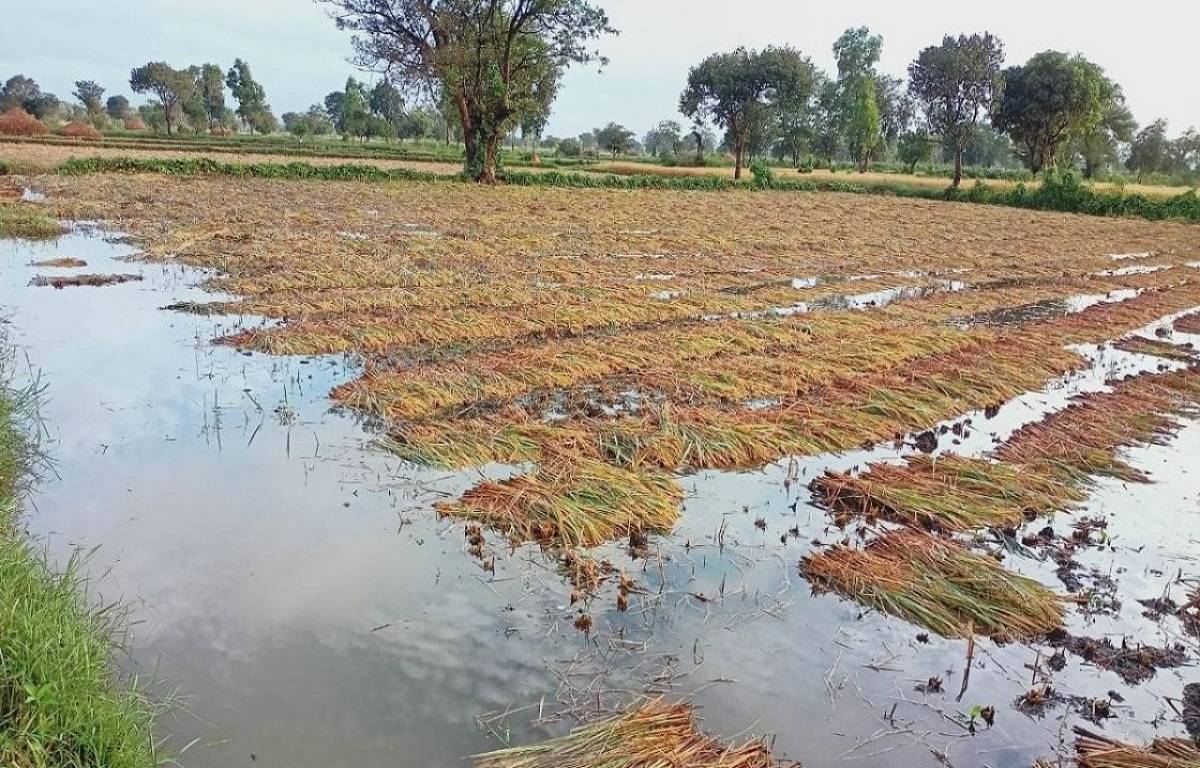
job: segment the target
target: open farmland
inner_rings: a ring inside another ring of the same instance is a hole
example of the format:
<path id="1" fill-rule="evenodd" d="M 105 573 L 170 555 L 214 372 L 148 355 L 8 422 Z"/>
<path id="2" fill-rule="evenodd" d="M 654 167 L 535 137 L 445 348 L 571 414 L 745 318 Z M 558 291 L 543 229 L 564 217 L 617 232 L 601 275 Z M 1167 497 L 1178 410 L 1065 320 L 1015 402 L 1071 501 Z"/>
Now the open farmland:
<path id="1" fill-rule="evenodd" d="M 45 355 L 57 388 L 84 394 L 50 403 L 50 418 L 86 438 L 62 443 L 69 483 L 42 496 L 42 524 L 117 543 L 119 555 L 98 560 L 154 600 L 135 660 L 171 657 L 165 673 L 194 692 L 201 723 L 172 723 L 179 739 L 224 739 L 207 753 L 220 762 L 261 739 L 288 761 L 352 754 L 371 762 L 401 747 L 438 766 L 477 752 L 484 767 L 571 759 L 611 734 L 613 754 L 652 756 L 668 742 L 710 767 L 726 747 L 707 733 L 736 734 L 773 699 L 787 705 L 754 729 L 781 734 L 774 748 L 733 738 L 732 765 L 775 766 L 787 756 L 832 760 L 869 742 L 897 687 L 918 688 L 895 715 L 924 730 L 943 720 L 951 684 L 980 709 L 947 715 L 963 735 L 949 751 L 967 765 L 992 748 L 1030 759 L 1071 749 L 1027 713 L 1043 706 L 1063 727 L 1093 723 L 1099 684 L 1141 716 L 1189 679 L 1196 605 L 1184 568 L 1194 544 L 1173 542 L 1171 523 L 1199 494 L 1181 457 L 1200 440 L 1194 320 L 1200 310 L 1200 246 L 1193 225 L 1034 212 L 993 206 L 831 193 L 569 189 L 415 182 L 375 183 L 97 173 L 30 177 L 13 215 L 102 223 L 11 256 L 3 297 L 39 322 L 30 346 Z M 376 742 L 349 741 L 318 725 L 320 704 L 301 695 L 308 675 L 321 676 Z M 498 752 L 490 737 L 504 727 L 535 743 L 577 716 L 589 724 L 555 740 Z M 130 522 L 78 514 L 83 497 L 128 510 Z M 894 738 L 903 765 L 918 765 L 931 740 Z M 1113 736 L 1140 745 L 1159 732 L 1130 717 Z M 1130 605 L 1164 592 L 1178 595 L 1151 620 Z M 186 525 L 186 554 L 161 552 Z M 1123 572 L 1165 575 L 1106 581 L 1112 561 Z M 1114 631 L 1138 638 L 1136 654 L 1110 638 Z M 415 697 L 427 670 L 444 682 Z M 854 683 L 840 668 L 880 669 Z M 763 666 L 759 654 L 776 644 L 779 664 Z M 813 725 L 787 729 L 796 712 Z"/>

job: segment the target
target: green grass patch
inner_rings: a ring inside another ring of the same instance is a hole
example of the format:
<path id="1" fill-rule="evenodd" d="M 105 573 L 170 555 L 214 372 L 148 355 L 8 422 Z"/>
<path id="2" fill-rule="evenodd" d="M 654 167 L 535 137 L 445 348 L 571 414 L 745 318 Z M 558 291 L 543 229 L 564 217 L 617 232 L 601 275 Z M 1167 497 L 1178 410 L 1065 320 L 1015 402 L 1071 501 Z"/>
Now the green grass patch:
<path id="1" fill-rule="evenodd" d="M 63 227 L 58 220 L 38 210 L 25 205 L 17 204 L 10 205 L 0 204 L 0 238 L 45 239 L 56 238 L 63 234 Z"/>
<path id="2" fill-rule="evenodd" d="M 114 639 L 120 618 L 112 608 L 94 610 L 75 559 L 61 572 L 55 572 L 19 529 L 16 519 L 21 492 L 36 450 L 29 437 L 36 433 L 37 389 L 13 390 L 0 360 L 0 765 L 27 768 L 149 768 L 157 764 L 152 729 L 155 709 L 137 689 L 137 681 L 118 682 L 114 670 Z"/>

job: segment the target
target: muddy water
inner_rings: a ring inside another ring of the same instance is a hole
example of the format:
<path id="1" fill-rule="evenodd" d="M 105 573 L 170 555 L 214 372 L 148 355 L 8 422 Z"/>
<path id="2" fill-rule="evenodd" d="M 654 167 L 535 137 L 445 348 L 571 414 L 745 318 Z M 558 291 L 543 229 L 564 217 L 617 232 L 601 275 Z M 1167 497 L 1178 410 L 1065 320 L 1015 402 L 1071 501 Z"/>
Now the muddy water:
<path id="1" fill-rule="evenodd" d="M 497 558 L 494 577 L 466 554 L 461 526 L 437 520 L 430 507 L 474 484 L 479 474 L 420 470 L 369 449 L 371 433 L 350 414 L 331 411 L 327 390 L 357 373 L 347 359 L 249 356 L 207 342 L 256 318 L 217 320 L 159 311 L 172 302 L 214 298 L 194 288 L 201 272 L 113 260 L 132 251 L 87 232 L 46 245 L 0 244 L 0 304 L 16 339 L 49 388 L 45 414 L 56 469 L 34 496 L 26 524 L 60 560 L 79 547 L 99 547 L 87 564 L 104 599 L 125 599 L 132 619 L 132 665 L 185 698 L 161 729 L 176 749 L 198 740 L 181 758 L 186 766 L 463 765 L 462 757 L 503 743 L 559 733 L 566 723 L 548 722 L 564 701 L 615 708 L 649 684 L 699 703 L 707 728 L 720 734 L 773 733 L 777 752 L 810 764 L 931 765 L 931 749 L 945 751 L 954 765 L 1023 766 L 1060 748 L 1077 718 L 1063 705 L 1036 721 L 1009 706 L 1028 686 L 1038 646 L 980 644 L 968 692 L 956 703 L 966 653 L 964 642 L 916 640 L 920 630 L 831 596 L 812 596 L 796 565 L 815 544 L 845 537 L 812 505 L 805 484 L 820 472 L 901 456 L 906 447 L 777 464 L 755 473 L 709 472 L 685 479 L 688 498 L 680 525 L 651 560 L 633 560 L 616 545 L 601 551 L 649 590 L 619 613 L 610 587 L 590 609 L 597 628 L 590 638 L 576 632 L 564 585 L 537 549 L 488 545 Z M 1173 444 L 1132 452 L 1133 461 L 1162 479 L 1155 487 L 1100 482 L 1088 513 L 1110 516 L 1111 547 L 1080 556 L 1118 580 L 1124 605 L 1117 616 L 1071 614 L 1071 630 L 1092 636 L 1124 633 L 1155 644 L 1177 639 L 1198 651 L 1171 618 L 1159 624 L 1143 617 L 1135 599 L 1159 596 L 1177 571 L 1200 572 L 1200 426 L 1190 424 Z M 1200 678 L 1194 668 L 1164 671 L 1137 689 L 1072 657 L 1054 683 L 1064 693 L 1091 698 L 1115 689 L 1126 698 L 1106 732 L 1134 739 L 1183 733 L 1165 700 Z M 975 413 L 973 434 L 956 447 L 948 437 L 941 449 L 979 452 L 1020 424 L 1065 404 L 1070 393 L 1102 387 L 1104 379 L 1156 367 L 1155 361 L 1095 348 L 1093 370 L 1011 404 L 990 419 Z M 145 281 L 101 288 L 34 288 L 28 262 L 59 256 L 86 258 L 89 273 L 141 272 Z M 996 726 L 971 737 L 958 721 L 972 705 L 998 707 Z M 1009 556 L 1008 563 L 1059 587 L 1050 564 Z M 918 694 L 914 685 L 934 675 L 945 677 L 947 694 Z"/>

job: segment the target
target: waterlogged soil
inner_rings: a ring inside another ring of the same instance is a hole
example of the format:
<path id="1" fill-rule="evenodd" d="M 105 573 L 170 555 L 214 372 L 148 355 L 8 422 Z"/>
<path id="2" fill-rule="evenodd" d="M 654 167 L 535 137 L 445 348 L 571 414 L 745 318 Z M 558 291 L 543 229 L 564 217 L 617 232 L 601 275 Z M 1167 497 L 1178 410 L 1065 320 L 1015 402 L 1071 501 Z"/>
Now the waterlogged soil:
<path id="1" fill-rule="evenodd" d="M 1062 653 L 1063 636 L 1032 644 L 977 642 L 966 692 L 961 695 L 968 644 L 940 638 L 832 595 L 813 595 L 796 566 L 813 548 L 852 537 L 811 504 L 807 483 L 829 470 L 842 471 L 921 450 L 981 454 L 1020 426 L 1117 376 L 1156 370 L 1164 360 L 1092 347 L 1093 369 L 927 437 L 850 454 L 781 462 L 754 473 L 705 472 L 686 478 L 686 505 L 676 530 L 633 555 L 621 544 L 595 552 L 636 583 L 636 590 L 620 590 L 613 572 L 590 604 L 572 606 L 556 563 L 534 547 L 518 548 L 435 516 L 433 503 L 458 498 L 480 475 L 418 469 L 372 448 L 373 430 L 327 400 L 329 389 L 359 374 L 354 360 L 340 357 L 270 357 L 213 345 L 211 339 L 264 323 L 256 318 L 215 319 L 160 310 L 172 303 L 220 299 L 193 287 L 209 275 L 194 270 L 125 260 L 135 249 L 84 229 L 53 244 L 0 243 L 0 307 L 30 369 L 46 384 L 46 446 L 56 462 L 30 501 L 26 524 L 60 563 L 81 547 L 99 599 L 124 601 L 131 619 L 130 662 L 159 695 L 179 692 L 179 706 L 159 727 L 186 766 L 460 766 L 474 752 L 562 733 L 564 705 L 580 714 L 621 707 L 639 690 L 659 691 L 699 704 L 706 729 L 720 735 L 771 734 L 777 754 L 808 764 L 1027 766 L 1036 758 L 1068 753 L 1071 725 L 1098 722 L 1107 735 L 1138 742 L 1186 733 L 1177 704 L 1199 679 L 1198 641 L 1175 616 L 1146 611 L 1140 600 L 1186 601 L 1189 587 L 1177 581 L 1200 574 L 1200 424 L 1188 423 L 1171 443 L 1130 451 L 1130 463 L 1154 475 L 1154 486 L 1099 480 L 1084 511 L 1049 521 L 1056 538 L 1069 537 L 1076 518 L 1104 519 L 1104 534 L 1073 552 L 1085 597 L 1068 607 L 1067 636 L 1136 647 L 1181 648 L 1186 659 L 1130 683 L 1086 654 Z M 90 273 L 141 275 L 140 281 L 67 291 L 30 287 L 35 262 L 64 256 L 86 260 Z M 1028 549 L 1002 552 L 1005 564 L 1065 593 L 1055 561 Z M 1054 691 L 1043 706 L 1017 706 L 1032 688 L 1049 683 Z M 992 726 L 969 715 L 995 708 Z M 487 476 L 505 477 L 515 468 L 487 467 Z M 592 631 L 575 629 L 586 610 Z"/>

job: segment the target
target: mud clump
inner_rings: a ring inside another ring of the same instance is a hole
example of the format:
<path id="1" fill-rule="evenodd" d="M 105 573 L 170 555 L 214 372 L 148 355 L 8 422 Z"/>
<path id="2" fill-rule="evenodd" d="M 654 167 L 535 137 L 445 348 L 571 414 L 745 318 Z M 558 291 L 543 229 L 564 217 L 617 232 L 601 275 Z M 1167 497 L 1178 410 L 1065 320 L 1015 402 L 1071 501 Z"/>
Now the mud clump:
<path id="1" fill-rule="evenodd" d="M 1200 744 L 1200 683 L 1194 683 L 1186 686 L 1184 692 L 1183 721 L 1190 736 Z"/>
<path id="2" fill-rule="evenodd" d="M 37 287 L 52 287 L 59 290 L 69 287 L 100 287 L 143 280 L 142 275 L 130 274 L 86 274 L 82 275 L 55 277 L 39 275 L 33 278 L 29 285 Z"/>
<path id="3" fill-rule="evenodd" d="M 1178 668 L 1188 662 L 1184 647 L 1180 645 L 1163 648 L 1142 645 L 1130 646 L 1124 639 L 1119 647 L 1115 645 L 1108 638 L 1098 639 L 1074 636 L 1068 636 L 1063 643 L 1063 647 L 1084 660 L 1102 669 L 1116 673 L 1128 685 L 1137 685 L 1152 679 L 1159 669 Z"/>

